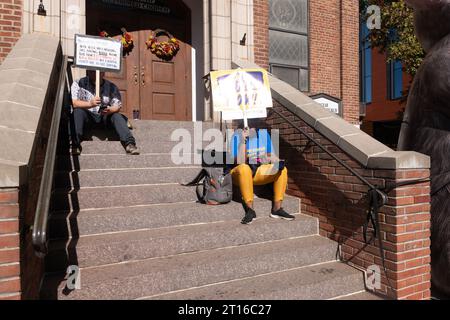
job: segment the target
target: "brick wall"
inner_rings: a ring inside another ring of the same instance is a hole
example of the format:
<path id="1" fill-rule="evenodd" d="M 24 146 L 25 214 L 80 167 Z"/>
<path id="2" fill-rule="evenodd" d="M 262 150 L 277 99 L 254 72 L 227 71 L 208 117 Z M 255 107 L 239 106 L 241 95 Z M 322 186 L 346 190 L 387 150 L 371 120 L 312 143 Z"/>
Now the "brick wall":
<path id="1" fill-rule="evenodd" d="M 19 194 L 18 189 L 0 189 L 0 300 L 8 299 L 9 300 L 19 300 L 21 296 L 20 273 L 20 254 L 19 215 Z"/>
<path id="2" fill-rule="evenodd" d="M 341 97 L 340 78 L 340 33 L 339 18 L 340 16 L 339 1 L 334 0 L 330 1 L 309 1 L 310 11 L 310 76 L 311 94 L 319 93 L 323 92 L 339 98 Z"/>
<path id="3" fill-rule="evenodd" d="M 314 146 L 302 153 L 298 148 L 303 148 L 307 142 L 306 138 L 296 132 L 281 118 L 272 112 L 267 121 L 268 128 L 280 129 L 280 154 L 287 160 L 290 173 L 289 194 L 301 198 L 302 213 L 316 217 L 320 220 L 320 234 L 340 243 L 342 250 L 341 259 L 365 270 L 375 264 L 381 267 L 381 261 L 377 242 L 367 245 L 363 241 L 363 225 L 366 216 L 368 187 L 321 150 Z M 382 271 L 382 287 L 379 292 L 397 299 L 430 299 L 430 188 L 429 183 L 395 189 L 389 195 L 389 203 L 381 211 L 381 229 L 386 259 L 387 275 Z M 275 101 L 275 108 L 283 113 L 316 138 L 330 150 L 374 184 L 383 187 L 395 182 L 411 180 L 430 176 L 429 170 L 370 170 L 364 168 L 316 131 L 302 121 L 296 119 Z"/>
<path id="4" fill-rule="evenodd" d="M 254 0 L 253 7 L 254 5 L 254 33 L 255 59 L 255 63 L 264 68 L 267 69 L 269 68 L 269 4 L 268 0 Z"/>
<path id="5" fill-rule="evenodd" d="M 18 40 L 21 36 L 22 26 L 23 0 L 0 0 L 0 63 L 2 62 L 11 50 L 14 45 Z"/>

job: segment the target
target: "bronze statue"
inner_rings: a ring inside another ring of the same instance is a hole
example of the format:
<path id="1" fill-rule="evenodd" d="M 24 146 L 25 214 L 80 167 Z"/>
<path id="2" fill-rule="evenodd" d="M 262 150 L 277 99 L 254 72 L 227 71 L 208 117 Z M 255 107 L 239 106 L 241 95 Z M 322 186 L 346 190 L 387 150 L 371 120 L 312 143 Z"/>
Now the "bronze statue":
<path id="1" fill-rule="evenodd" d="M 408 5 L 414 8 L 416 34 L 427 55 L 416 75 L 410 93 L 400 136 L 398 149 L 405 151 L 415 151 L 431 156 L 431 211 L 432 221 L 431 234 L 432 282 L 436 288 L 446 294 L 450 295 L 450 0 L 404 0 Z"/>

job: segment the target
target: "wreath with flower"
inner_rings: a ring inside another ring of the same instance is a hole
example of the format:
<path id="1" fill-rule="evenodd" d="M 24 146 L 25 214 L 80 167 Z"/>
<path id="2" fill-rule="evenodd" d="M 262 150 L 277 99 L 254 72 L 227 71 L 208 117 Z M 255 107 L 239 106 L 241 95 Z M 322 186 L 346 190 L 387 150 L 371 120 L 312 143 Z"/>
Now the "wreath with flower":
<path id="1" fill-rule="evenodd" d="M 168 32 L 160 29 L 155 31 L 151 33 L 146 43 L 148 49 L 159 58 L 166 61 L 170 61 L 176 56 L 180 49 L 180 45 L 179 40 L 174 37 Z M 158 41 L 158 37 L 165 36 L 168 38 L 168 41 Z"/>
<path id="2" fill-rule="evenodd" d="M 134 46 L 134 41 L 132 36 L 130 33 L 129 34 L 125 28 L 121 28 L 122 33 L 121 40 L 122 45 L 123 49 L 123 57 L 125 57 L 129 55 L 133 50 L 135 45 Z M 110 38 L 109 34 L 105 31 L 101 31 L 100 34 L 101 37 Z"/>

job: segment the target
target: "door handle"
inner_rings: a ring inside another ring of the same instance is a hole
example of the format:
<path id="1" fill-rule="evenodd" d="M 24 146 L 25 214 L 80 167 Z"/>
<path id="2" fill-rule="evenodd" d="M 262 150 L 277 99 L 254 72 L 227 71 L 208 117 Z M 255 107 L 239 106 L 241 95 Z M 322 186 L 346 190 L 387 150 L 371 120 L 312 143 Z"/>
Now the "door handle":
<path id="1" fill-rule="evenodd" d="M 138 74 L 137 67 L 135 64 L 134 68 L 135 72 L 134 70 L 134 81 L 135 85 L 138 85 L 139 83 Z"/>

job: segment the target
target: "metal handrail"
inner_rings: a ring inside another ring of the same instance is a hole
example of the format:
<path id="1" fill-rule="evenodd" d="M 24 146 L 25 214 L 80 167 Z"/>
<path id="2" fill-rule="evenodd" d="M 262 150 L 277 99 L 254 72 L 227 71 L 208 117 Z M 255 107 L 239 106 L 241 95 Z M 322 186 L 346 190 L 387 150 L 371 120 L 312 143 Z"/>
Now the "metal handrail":
<path id="1" fill-rule="evenodd" d="M 298 126 L 292 121 L 285 116 L 280 112 L 275 109 L 271 110 L 284 119 L 284 120 L 301 133 L 311 142 L 318 146 L 320 149 L 326 153 L 349 171 L 361 181 L 371 189 L 380 189 L 379 187 L 374 185 L 356 171 L 342 160 L 337 157 L 318 141 L 304 130 Z M 300 117 L 286 108 L 290 112 L 295 116 L 300 119 Z"/>
<path id="2" fill-rule="evenodd" d="M 368 244 L 367 235 L 368 226 L 371 221 L 372 224 L 375 238 L 378 238 L 378 242 L 380 251 L 380 255 L 385 273 L 387 273 L 387 269 L 385 265 L 385 258 L 380 229 L 380 225 L 379 210 L 388 203 L 388 195 L 380 187 L 373 184 L 346 163 L 331 152 L 315 138 L 297 125 L 287 117 L 273 107 L 272 111 L 282 118 L 294 128 L 306 137 L 309 141 L 309 143 L 313 143 L 317 146 L 324 152 L 336 161 L 364 184 L 369 187 L 368 195 L 369 203 L 369 208 L 366 222 L 363 227 L 364 231 L 363 232 L 365 242 Z M 284 106 L 282 106 L 297 118 L 301 120 L 299 116 Z"/>
<path id="3" fill-rule="evenodd" d="M 36 209 L 32 235 L 32 241 L 35 252 L 39 257 L 44 257 L 48 252 L 48 238 L 47 229 L 49 216 L 50 200 L 52 195 L 52 191 L 54 174 L 56 155 L 60 125 L 63 108 L 64 95 L 67 84 L 66 80 L 68 64 L 68 57 L 63 55 L 61 68 L 59 72 L 58 82 L 53 111 L 51 126 L 48 139 L 44 165 Z"/>
<path id="4" fill-rule="evenodd" d="M 319 147 L 324 152 L 336 161 L 369 188 L 368 194 L 369 204 L 366 221 L 363 227 L 363 234 L 365 243 L 368 244 L 367 236 L 369 223 L 372 223 L 374 231 L 374 237 L 378 239 L 378 244 L 380 252 L 380 256 L 385 273 L 387 273 L 387 270 L 385 262 L 385 257 L 380 228 L 380 209 L 388 203 L 388 198 L 387 194 L 399 187 L 407 186 L 432 181 L 428 178 L 401 182 L 382 188 L 373 184 L 346 163 L 331 152 L 315 138 L 303 129 L 297 125 L 287 117 L 273 107 L 272 111 L 282 118 L 294 128 L 302 134 L 309 140 L 308 145 L 312 143 Z M 298 119 L 301 120 L 299 116 L 281 104 L 279 104 L 283 107 Z M 390 285 L 390 283 L 388 276 L 387 280 Z"/>

